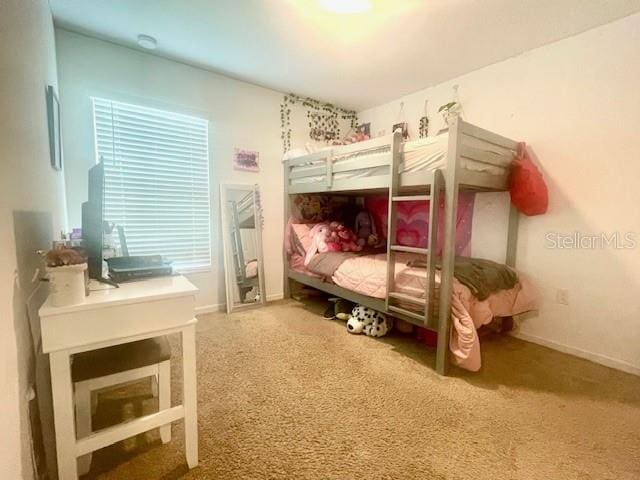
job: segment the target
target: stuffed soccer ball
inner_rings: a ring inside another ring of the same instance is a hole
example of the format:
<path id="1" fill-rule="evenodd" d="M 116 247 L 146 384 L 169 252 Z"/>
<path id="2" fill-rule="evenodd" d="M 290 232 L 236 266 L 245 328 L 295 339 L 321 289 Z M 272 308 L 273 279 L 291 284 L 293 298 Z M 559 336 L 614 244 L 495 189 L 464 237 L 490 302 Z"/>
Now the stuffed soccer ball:
<path id="1" fill-rule="evenodd" d="M 381 337 L 387 334 L 391 329 L 392 325 L 390 320 L 385 315 L 370 308 L 358 304 L 352 311 L 349 319 L 347 322 L 347 328 L 350 333 L 358 334 L 363 333 L 368 336 L 377 337 Z"/>

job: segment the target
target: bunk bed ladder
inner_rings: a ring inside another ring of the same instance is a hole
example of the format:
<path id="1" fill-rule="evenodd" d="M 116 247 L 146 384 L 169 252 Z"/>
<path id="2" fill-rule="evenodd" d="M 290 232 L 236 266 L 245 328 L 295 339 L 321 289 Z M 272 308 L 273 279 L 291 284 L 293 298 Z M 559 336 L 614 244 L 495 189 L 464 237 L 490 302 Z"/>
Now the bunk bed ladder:
<path id="1" fill-rule="evenodd" d="M 399 188 L 400 178 L 399 169 L 401 141 L 401 133 L 397 131 L 392 134 L 391 153 L 391 161 L 389 175 L 387 237 L 387 265 L 386 280 L 387 292 L 385 300 L 385 307 L 388 312 L 393 309 L 391 303 L 392 293 L 394 289 L 395 269 L 395 253 L 394 246 L 396 227 L 396 200 L 399 193 Z"/>
<path id="2" fill-rule="evenodd" d="M 433 180 L 424 187 L 429 189 L 429 194 L 413 195 L 400 195 L 399 189 L 400 177 L 399 169 L 401 137 L 396 131 L 393 138 L 389 191 L 387 247 L 387 293 L 385 301 L 386 310 L 397 314 L 415 324 L 433 327 L 433 309 L 435 294 L 435 274 L 435 256 L 431 255 L 432 247 L 436 242 L 437 228 L 430 228 L 427 247 L 423 248 L 399 245 L 395 243 L 396 233 L 397 203 L 407 201 L 430 201 L 429 217 L 430 225 L 437 225 L 437 211 L 442 176 L 439 170 L 434 171 Z M 405 252 L 425 255 L 428 275 L 426 290 L 424 299 L 395 291 L 395 258 L 397 252 Z M 418 311 L 406 309 L 395 305 L 393 301 L 399 301 L 421 307 Z M 423 313 L 418 313 L 421 309 Z"/>
<path id="3" fill-rule="evenodd" d="M 429 206 L 428 246 L 427 263 L 427 282 L 425 296 L 426 301 L 425 308 L 425 326 L 431 329 L 437 329 L 438 319 L 437 320 L 438 313 L 436 299 L 436 285 L 435 281 L 437 250 L 437 242 L 438 232 L 440 199 L 444 186 L 444 177 L 440 169 L 436 169 L 433 173 L 433 178 L 430 191 L 431 193 L 431 200 Z"/>

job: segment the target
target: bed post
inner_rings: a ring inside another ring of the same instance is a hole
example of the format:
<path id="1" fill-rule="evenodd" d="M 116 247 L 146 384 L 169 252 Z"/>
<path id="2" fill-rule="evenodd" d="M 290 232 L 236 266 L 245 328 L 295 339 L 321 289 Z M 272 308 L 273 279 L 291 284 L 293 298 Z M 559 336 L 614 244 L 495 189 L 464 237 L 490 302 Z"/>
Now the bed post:
<path id="1" fill-rule="evenodd" d="M 515 268 L 516 259 L 519 221 L 519 213 L 515 206 L 510 202 L 510 207 L 508 224 L 507 243 L 506 256 L 505 261 L 506 265 L 512 268 Z"/>
<path id="2" fill-rule="evenodd" d="M 283 163 L 284 177 L 283 189 L 284 193 L 284 206 L 283 210 L 284 218 L 283 232 L 286 234 L 286 230 L 290 215 L 290 200 L 288 192 L 289 160 L 285 160 Z M 290 282 L 288 272 L 289 265 L 288 262 L 288 254 L 285 243 L 283 241 L 283 298 L 287 299 L 291 297 Z"/>
<path id="3" fill-rule="evenodd" d="M 457 177 L 458 157 L 462 136 L 462 121 L 459 117 L 452 121 L 449 130 L 449 134 L 445 176 L 444 228 L 445 228 L 441 266 L 441 277 L 438 322 L 438 336 L 436 358 L 436 371 L 441 375 L 446 375 L 449 361 L 449 344 L 452 288 L 454 271 L 456 226 L 458 195 L 459 187 Z"/>

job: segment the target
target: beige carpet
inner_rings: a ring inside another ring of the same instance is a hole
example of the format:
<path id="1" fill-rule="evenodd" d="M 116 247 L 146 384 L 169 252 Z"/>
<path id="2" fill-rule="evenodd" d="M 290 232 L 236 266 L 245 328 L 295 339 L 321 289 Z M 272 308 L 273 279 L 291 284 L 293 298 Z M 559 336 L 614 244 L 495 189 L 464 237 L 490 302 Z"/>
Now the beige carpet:
<path id="1" fill-rule="evenodd" d="M 232 315 L 215 314 L 202 317 L 199 325 L 198 356 L 200 465 L 192 471 L 187 470 L 182 449 L 182 424 L 173 425 L 173 442 L 162 446 L 156 432 L 123 442 L 94 454 L 93 470 L 87 478 L 120 479 L 488 479 L 631 480 L 640 478 L 640 378 L 628 375 L 509 337 L 491 336 L 482 341 L 484 368 L 478 375 L 456 370 L 453 377 L 441 378 L 433 370 L 434 352 L 411 338 L 398 335 L 379 339 L 348 335 L 342 322 L 322 320 L 319 308 L 287 300 L 265 308 Z M 95 422 L 100 425 L 154 410 L 147 383 L 102 395 Z M 174 402 L 179 399 L 179 362 L 174 363 Z"/>

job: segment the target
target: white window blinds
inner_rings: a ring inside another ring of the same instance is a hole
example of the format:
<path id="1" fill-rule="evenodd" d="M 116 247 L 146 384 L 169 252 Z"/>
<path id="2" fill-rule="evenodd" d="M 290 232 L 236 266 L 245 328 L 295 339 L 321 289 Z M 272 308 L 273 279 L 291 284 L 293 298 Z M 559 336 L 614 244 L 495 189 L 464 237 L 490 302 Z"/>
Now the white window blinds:
<path id="1" fill-rule="evenodd" d="M 160 254 L 171 261 L 178 270 L 199 269 L 210 265 L 210 217 L 208 139 L 208 121 L 199 118 L 102 99 L 93 98 L 97 157 L 105 163 L 104 219 L 124 227 L 130 256 Z"/>

